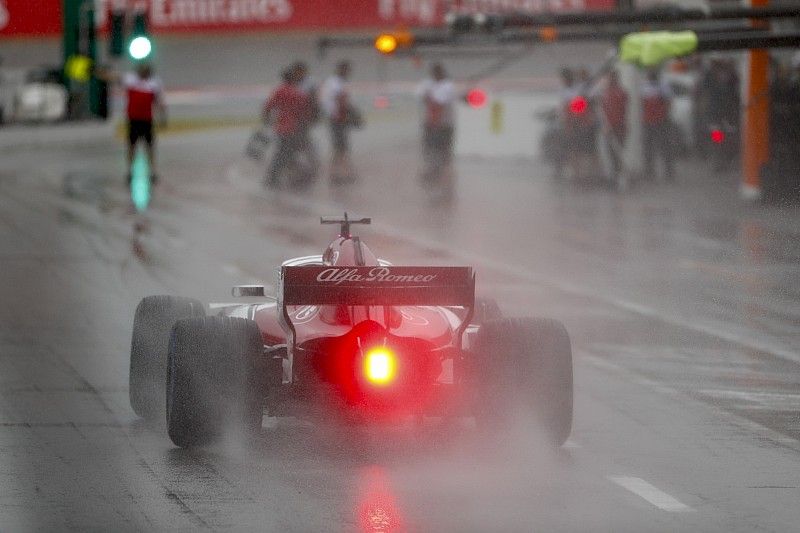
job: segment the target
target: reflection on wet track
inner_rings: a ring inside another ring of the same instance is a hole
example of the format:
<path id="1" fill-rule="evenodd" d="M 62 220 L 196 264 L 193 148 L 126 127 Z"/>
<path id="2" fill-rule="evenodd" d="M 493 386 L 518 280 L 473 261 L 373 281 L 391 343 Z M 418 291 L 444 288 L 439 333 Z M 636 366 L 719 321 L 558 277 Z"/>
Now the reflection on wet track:
<path id="1" fill-rule="evenodd" d="M 358 500 L 356 508 L 360 530 L 364 533 L 388 533 L 404 531 L 408 528 L 403 520 L 401 511 L 397 503 L 386 470 L 377 465 L 361 468 L 358 477 Z"/>

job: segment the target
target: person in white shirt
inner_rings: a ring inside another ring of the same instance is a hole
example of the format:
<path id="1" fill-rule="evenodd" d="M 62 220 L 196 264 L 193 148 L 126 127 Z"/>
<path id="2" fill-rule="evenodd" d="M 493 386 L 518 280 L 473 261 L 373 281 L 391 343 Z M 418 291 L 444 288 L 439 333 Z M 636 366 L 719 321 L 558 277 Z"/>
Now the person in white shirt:
<path id="1" fill-rule="evenodd" d="M 350 157 L 350 129 L 354 127 L 360 127 L 361 120 L 356 108 L 352 106 L 347 88 L 347 84 L 351 71 L 351 65 L 349 61 L 340 61 L 336 67 L 335 74 L 329 77 L 323 84 L 321 91 L 321 105 L 329 123 L 331 135 L 332 155 L 330 178 L 335 183 L 354 181 L 354 174 Z"/>
<path id="2" fill-rule="evenodd" d="M 430 70 L 430 77 L 422 82 L 418 90 L 418 94 L 424 106 L 423 129 L 423 153 L 426 164 L 426 168 L 423 174 L 423 180 L 427 183 L 438 180 L 442 171 L 451 162 L 453 149 L 454 121 L 454 112 L 453 108 L 457 95 L 454 83 L 449 79 L 443 66 L 439 63 L 434 63 Z"/>

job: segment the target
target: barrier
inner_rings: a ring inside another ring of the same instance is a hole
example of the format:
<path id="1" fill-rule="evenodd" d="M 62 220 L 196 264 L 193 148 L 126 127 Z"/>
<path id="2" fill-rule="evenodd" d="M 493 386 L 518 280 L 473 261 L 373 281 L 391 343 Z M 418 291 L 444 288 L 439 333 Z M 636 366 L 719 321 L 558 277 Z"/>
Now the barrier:
<path id="1" fill-rule="evenodd" d="M 456 129 L 455 150 L 458 155 L 472 156 L 511 157 L 539 157 L 540 144 L 547 123 L 539 117 L 542 112 L 555 107 L 559 101 L 554 93 L 537 92 L 533 93 L 498 92 L 489 93 L 485 105 L 478 108 L 471 107 L 465 104 L 458 104 L 456 108 Z"/>

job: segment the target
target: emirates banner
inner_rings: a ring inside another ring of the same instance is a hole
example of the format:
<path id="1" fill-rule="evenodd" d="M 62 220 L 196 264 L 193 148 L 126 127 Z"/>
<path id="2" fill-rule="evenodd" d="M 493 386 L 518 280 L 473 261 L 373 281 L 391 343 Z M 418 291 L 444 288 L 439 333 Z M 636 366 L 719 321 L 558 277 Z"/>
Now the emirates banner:
<path id="1" fill-rule="evenodd" d="M 606 10 L 614 7 L 615 0 L 95 0 L 97 27 L 103 30 L 111 9 L 145 10 L 149 14 L 150 28 L 155 33 L 210 31 L 281 30 L 323 30 L 433 26 L 441 24 L 446 10 L 453 8 L 463 12 L 569 12 L 589 10 Z M 62 0 L 0 0 L 0 36 L 58 36 L 62 27 Z"/>

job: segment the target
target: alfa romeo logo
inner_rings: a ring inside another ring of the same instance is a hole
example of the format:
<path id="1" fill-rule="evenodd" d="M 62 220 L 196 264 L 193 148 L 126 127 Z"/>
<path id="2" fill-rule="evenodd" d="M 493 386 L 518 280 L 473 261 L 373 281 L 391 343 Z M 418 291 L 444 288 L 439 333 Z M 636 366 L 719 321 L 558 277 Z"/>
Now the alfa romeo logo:
<path id="1" fill-rule="evenodd" d="M 388 283 L 392 282 L 397 283 L 430 283 L 438 277 L 436 274 L 421 274 L 399 275 L 392 274 L 391 270 L 386 267 L 374 267 L 366 274 L 359 274 L 356 269 L 338 268 L 332 268 L 324 270 L 318 274 L 316 280 L 321 283 L 330 283 L 338 285 L 344 282 L 381 282 Z"/>

